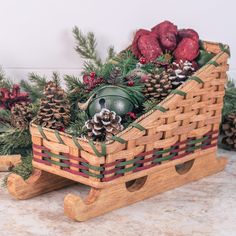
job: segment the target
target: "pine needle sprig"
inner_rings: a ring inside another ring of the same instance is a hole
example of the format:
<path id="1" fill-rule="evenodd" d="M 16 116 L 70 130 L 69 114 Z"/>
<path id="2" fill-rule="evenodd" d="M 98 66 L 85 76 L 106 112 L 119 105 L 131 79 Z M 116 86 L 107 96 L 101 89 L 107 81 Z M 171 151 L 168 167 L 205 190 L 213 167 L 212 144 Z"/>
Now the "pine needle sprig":
<path id="1" fill-rule="evenodd" d="M 96 42 L 95 36 L 93 32 L 88 32 L 87 35 L 83 34 L 81 30 L 76 26 L 73 29 L 73 33 L 77 43 L 75 50 L 79 53 L 81 57 L 85 59 L 90 60 L 94 63 L 95 66 L 99 67 L 102 65 L 102 61 L 98 54 L 96 50 L 97 43 Z"/>
<path id="2" fill-rule="evenodd" d="M 31 151 L 32 146 L 31 137 L 29 130 L 23 130 L 23 131 L 10 126 L 4 132 L 0 134 L 0 155 L 4 155 L 17 154 L 15 153 L 24 155 Z"/>
<path id="3" fill-rule="evenodd" d="M 0 68 L 0 88 L 5 88 L 9 89 L 11 88 L 13 84 L 10 80 L 10 79 L 7 78 L 4 71 Z"/>
<path id="4" fill-rule="evenodd" d="M 11 169 L 9 174 L 4 177 L 2 181 L 2 187 L 6 187 L 7 185 L 7 180 L 10 174 L 12 173 L 16 174 L 20 176 L 25 180 L 29 178 L 31 175 L 33 171 L 32 160 L 32 154 L 30 154 L 26 156 L 21 158 L 22 162 L 17 165 Z"/>
<path id="5" fill-rule="evenodd" d="M 222 114 L 223 114 L 223 118 L 227 116 L 229 114 L 233 112 L 236 112 L 236 88 L 234 83 L 233 80 L 229 80 L 228 84 L 227 85 L 224 100 L 224 104 Z"/>
<path id="6" fill-rule="evenodd" d="M 107 56 L 106 61 L 109 62 L 109 60 L 113 59 L 116 55 L 116 53 L 114 47 L 115 46 L 110 46 L 107 51 L 108 51 L 108 55 Z"/>
<path id="7" fill-rule="evenodd" d="M 69 124 L 71 125 L 67 128 L 66 132 L 71 135 L 73 136 L 80 137 L 80 136 L 85 134 L 86 130 L 85 125 L 85 123 L 88 119 L 88 115 L 83 111 L 79 111 L 78 113 L 77 111 L 76 117 L 74 121 Z"/>

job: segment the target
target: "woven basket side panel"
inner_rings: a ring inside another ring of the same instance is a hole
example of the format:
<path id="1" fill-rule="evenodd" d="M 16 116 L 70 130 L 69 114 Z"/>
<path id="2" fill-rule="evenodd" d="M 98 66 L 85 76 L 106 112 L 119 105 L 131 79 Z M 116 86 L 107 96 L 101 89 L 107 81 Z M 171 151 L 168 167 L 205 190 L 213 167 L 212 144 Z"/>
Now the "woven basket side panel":
<path id="1" fill-rule="evenodd" d="M 129 175 L 138 170 L 143 170 L 151 167 L 155 165 L 153 161 L 159 158 L 162 160 L 159 164 L 167 162 L 173 159 L 182 157 L 192 153 L 199 153 L 206 147 L 211 148 L 214 153 L 216 148 L 219 125 L 220 124 L 224 93 L 224 85 L 226 82 L 226 75 L 227 65 L 225 60 L 215 68 L 205 75 L 204 83 L 196 83 L 194 87 L 184 96 L 178 98 L 176 102 L 173 97 L 173 102 L 169 103 L 169 110 L 154 119 L 145 126 L 146 131 L 137 131 L 136 135 L 131 135 L 125 150 L 115 154 L 108 155 L 106 160 L 107 164 L 117 162 L 121 165 L 110 167 L 117 170 L 104 176 L 110 180 L 125 175 Z M 140 154 L 136 154 L 138 149 Z M 136 136 L 138 138 L 131 138 Z M 174 148 L 174 154 L 172 148 Z M 120 171 L 121 167 L 123 171 Z"/>

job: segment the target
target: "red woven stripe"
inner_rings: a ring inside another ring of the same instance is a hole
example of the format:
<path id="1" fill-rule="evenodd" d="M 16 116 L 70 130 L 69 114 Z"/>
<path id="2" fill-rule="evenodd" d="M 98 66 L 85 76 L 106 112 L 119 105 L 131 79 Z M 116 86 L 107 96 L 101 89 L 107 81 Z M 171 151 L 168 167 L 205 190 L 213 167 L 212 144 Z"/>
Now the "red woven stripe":
<path id="1" fill-rule="evenodd" d="M 34 161 L 39 162 L 37 163 L 41 163 L 46 165 L 51 166 L 51 163 L 48 162 L 44 160 L 40 159 L 38 159 L 34 157 Z"/>
<path id="2" fill-rule="evenodd" d="M 122 161 L 126 161 L 124 160 L 118 160 L 111 163 L 108 163 L 104 164 L 104 167 L 107 168 L 112 167 L 122 162 Z"/>
<path id="3" fill-rule="evenodd" d="M 89 168 L 85 166 L 78 164 L 72 163 L 69 161 L 66 161 L 62 162 L 70 166 L 80 169 L 89 170 Z"/>
<path id="4" fill-rule="evenodd" d="M 89 177 L 87 174 L 77 171 L 67 168 L 63 168 L 64 171 L 77 175 L 82 176 L 86 178 L 90 178 Z"/>
<path id="5" fill-rule="evenodd" d="M 155 159 L 152 155 L 152 157 L 144 159 L 145 160 L 140 160 L 134 163 L 140 164 L 143 164 L 144 163 L 153 161 Z"/>
<path id="6" fill-rule="evenodd" d="M 108 182 L 112 180 L 117 179 L 117 178 L 122 176 L 122 174 L 118 174 L 118 175 L 111 176 L 111 177 L 104 178 L 103 177 L 102 182 Z"/>
<path id="7" fill-rule="evenodd" d="M 33 150 L 33 154 L 38 156 L 45 157 L 50 157 L 48 154 L 40 152 L 36 152 L 38 151 Z"/>
<path id="8" fill-rule="evenodd" d="M 143 170 L 148 169 L 159 164 L 155 163 L 152 163 L 152 164 L 140 167 L 137 168 L 133 170 L 133 172 L 137 172 Z"/>
<path id="9" fill-rule="evenodd" d="M 33 144 L 33 148 L 35 148 L 41 150 L 49 150 L 49 149 L 43 146 L 35 144 Z"/>
<path id="10" fill-rule="evenodd" d="M 79 162 L 84 162 L 88 163 L 89 162 L 84 159 L 80 157 L 78 157 L 65 153 L 63 155 L 68 158 L 74 160 L 75 160 Z"/>
<path id="11" fill-rule="evenodd" d="M 121 168 L 113 168 L 115 169 L 107 170 L 103 171 L 102 174 L 106 175 L 107 174 L 111 174 L 116 172 L 117 171 L 123 169 Z"/>
<path id="12" fill-rule="evenodd" d="M 202 147 L 203 150 L 213 147 L 217 146 L 217 143 L 213 144 L 212 144 Z"/>

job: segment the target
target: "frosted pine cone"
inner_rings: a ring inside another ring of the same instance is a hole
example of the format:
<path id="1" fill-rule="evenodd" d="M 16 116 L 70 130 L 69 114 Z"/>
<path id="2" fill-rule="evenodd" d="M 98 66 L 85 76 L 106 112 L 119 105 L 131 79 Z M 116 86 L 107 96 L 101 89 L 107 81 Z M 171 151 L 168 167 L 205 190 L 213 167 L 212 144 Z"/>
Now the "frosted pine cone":
<path id="1" fill-rule="evenodd" d="M 113 111 L 103 108 L 100 112 L 95 114 L 91 120 L 86 121 L 85 126 L 87 128 L 88 134 L 88 138 L 93 140 L 96 141 L 102 141 L 109 140 L 112 136 L 117 134 L 123 130 L 124 128 L 122 124 L 121 123 L 121 117 L 119 116 Z"/>
<path id="2" fill-rule="evenodd" d="M 178 62 L 173 62 L 172 65 L 167 71 L 170 75 L 169 78 L 171 82 L 173 89 L 177 88 L 179 86 L 187 80 L 195 71 L 195 69 L 192 63 L 188 61 L 185 61 L 181 60 L 177 63 Z"/>

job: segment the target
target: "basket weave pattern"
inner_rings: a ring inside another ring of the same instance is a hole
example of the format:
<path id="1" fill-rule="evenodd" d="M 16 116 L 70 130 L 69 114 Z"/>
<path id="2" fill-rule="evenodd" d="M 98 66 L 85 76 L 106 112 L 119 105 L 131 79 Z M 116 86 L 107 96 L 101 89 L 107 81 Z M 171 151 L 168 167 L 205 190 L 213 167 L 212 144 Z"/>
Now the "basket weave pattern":
<path id="1" fill-rule="evenodd" d="M 34 158 L 33 165 L 37 168 L 83 183 L 95 187 L 101 188 L 108 184 L 114 183 L 118 181 L 126 181 L 140 177 L 154 171 L 159 167 L 173 161 L 180 164 L 197 156 L 201 156 L 202 153 L 215 152 L 216 150 L 218 131 L 221 118 L 221 110 L 223 105 L 224 87 L 227 79 L 226 74 L 228 67 L 227 63 L 228 55 L 226 50 L 215 43 L 206 43 L 205 41 L 204 45 L 207 50 L 217 54 L 209 63 L 199 70 L 186 82 L 171 94 L 154 109 L 138 119 L 125 130 L 111 141 L 107 143 L 95 143 L 82 139 L 78 139 L 69 135 L 45 128 L 42 128 L 32 124 L 31 129 Z"/>

